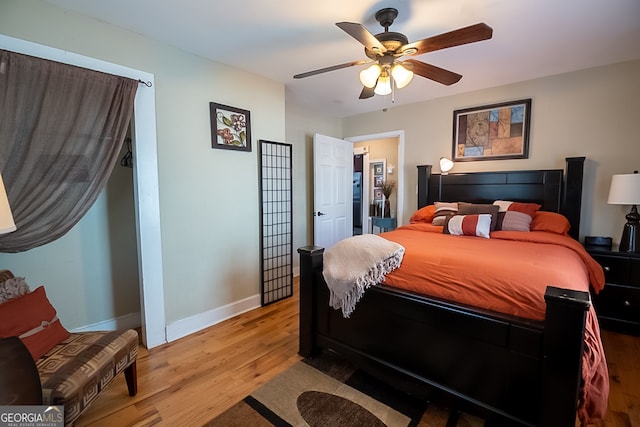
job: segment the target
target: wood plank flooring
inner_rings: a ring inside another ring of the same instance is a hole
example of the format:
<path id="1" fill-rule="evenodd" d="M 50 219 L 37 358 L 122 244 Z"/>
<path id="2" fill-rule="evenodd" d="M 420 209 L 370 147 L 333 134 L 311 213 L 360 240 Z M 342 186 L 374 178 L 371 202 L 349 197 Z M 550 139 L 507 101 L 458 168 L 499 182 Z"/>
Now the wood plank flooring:
<path id="1" fill-rule="evenodd" d="M 296 278 L 293 297 L 277 303 L 243 314 L 194 334 L 151 350 L 141 348 L 138 360 L 138 396 L 128 397 L 123 375 L 119 375 L 109 387 L 76 422 L 76 426 L 198 426 L 211 419 L 245 397 L 262 384 L 301 359 L 297 354 L 298 342 L 298 281 Z M 640 338 L 604 331 L 602 335 L 611 377 L 611 389 L 607 417 L 597 427 L 640 427 Z"/>

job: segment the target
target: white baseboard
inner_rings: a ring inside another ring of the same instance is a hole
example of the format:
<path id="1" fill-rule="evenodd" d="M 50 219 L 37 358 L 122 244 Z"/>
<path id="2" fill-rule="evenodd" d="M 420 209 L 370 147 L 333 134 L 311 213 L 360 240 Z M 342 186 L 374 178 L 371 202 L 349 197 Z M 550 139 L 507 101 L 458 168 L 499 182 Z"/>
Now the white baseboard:
<path id="1" fill-rule="evenodd" d="M 123 329 L 134 329 L 141 326 L 141 313 L 137 312 L 111 319 L 88 325 L 70 330 L 70 332 L 76 333 L 77 332 L 102 331 L 109 331 Z"/>
<path id="2" fill-rule="evenodd" d="M 257 308 L 261 307 L 261 298 L 260 293 L 242 300 L 180 320 L 167 325 L 165 329 L 167 342 L 173 341 L 211 326 L 238 315 Z M 138 312 L 74 329 L 69 332 L 79 332 L 98 331 L 136 328 L 141 326 L 141 314 Z M 299 276 L 299 267 L 293 267 L 293 277 Z"/>
<path id="3" fill-rule="evenodd" d="M 233 317 L 261 306 L 261 296 L 258 294 L 242 300 L 177 321 L 166 326 L 166 337 L 168 342 L 173 341 L 199 331 Z"/>

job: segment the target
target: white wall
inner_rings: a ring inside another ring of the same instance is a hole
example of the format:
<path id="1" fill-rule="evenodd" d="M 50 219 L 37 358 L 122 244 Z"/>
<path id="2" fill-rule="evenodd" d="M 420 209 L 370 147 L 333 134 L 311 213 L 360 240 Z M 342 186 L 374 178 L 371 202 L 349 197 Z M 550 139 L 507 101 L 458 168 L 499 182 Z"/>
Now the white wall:
<path id="1" fill-rule="evenodd" d="M 260 281 L 257 139 L 285 141 L 284 86 L 279 83 L 190 54 L 96 20 L 83 17 L 37 0 L 27 1 L 3 1 L 0 5 L 0 33 L 145 71 L 155 76 L 159 180 L 166 317 L 169 324 L 193 318 L 258 294 Z M 28 251 L 22 274 L 29 280 L 31 273 L 45 265 L 58 266 L 48 271 L 47 284 L 47 288 L 63 322 L 70 329 L 95 321 L 77 307 L 86 300 L 77 290 L 91 286 L 83 276 L 67 273 L 87 268 L 86 257 L 101 257 L 88 242 L 102 242 L 103 237 L 91 230 L 79 229 L 69 233 L 69 237 L 79 235 L 64 254 L 54 253 L 48 261 L 39 250 Z M 209 106 L 211 101 L 250 110 L 253 149 L 251 153 L 211 149 Z M 0 264 L 12 270 L 13 255 L 1 255 Z M 118 268 L 105 259 L 101 269 Z M 93 292 L 86 298 L 100 300 L 100 292 Z"/>
<path id="2" fill-rule="evenodd" d="M 564 158 L 568 156 L 587 156 L 583 196 L 581 235 L 595 235 L 612 236 L 618 243 L 629 207 L 606 204 L 612 174 L 629 173 L 640 168 L 640 143 L 637 132 L 637 123 L 640 116 L 640 60 L 569 73 L 453 96 L 407 106 L 391 108 L 385 113 L 380 111 L 346 118 L 343 122 L 343 137 L 381 132 L 393 129 L 405 129 L 405 205 L 404 216 L 406 222 L 416 207 L 416 165 L 421 164 L 436 164 L 441 156 L 451 157 L 453 111 L 462 108 L 532 97 L 532 108 L 529 158 L 517 160 L 457 162 L 453 172 L 485 170 L 554 168 L 564 168 Z"/>

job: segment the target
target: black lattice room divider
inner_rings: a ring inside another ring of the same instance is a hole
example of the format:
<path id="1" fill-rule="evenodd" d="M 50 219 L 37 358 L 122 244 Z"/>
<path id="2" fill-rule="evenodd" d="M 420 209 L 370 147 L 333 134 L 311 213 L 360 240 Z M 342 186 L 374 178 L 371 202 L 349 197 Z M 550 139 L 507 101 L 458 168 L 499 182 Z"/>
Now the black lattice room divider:
<path id="1" fill-rule="evenodd" d="M 262 274 L 261 289 L 263 306 L 291 296 L 293 292 L 293 251 L 292 228 L 293 217 L 292 208 L 292 145 L 283 143 L 260 140 L 260 188 L 261 210 Z"/>

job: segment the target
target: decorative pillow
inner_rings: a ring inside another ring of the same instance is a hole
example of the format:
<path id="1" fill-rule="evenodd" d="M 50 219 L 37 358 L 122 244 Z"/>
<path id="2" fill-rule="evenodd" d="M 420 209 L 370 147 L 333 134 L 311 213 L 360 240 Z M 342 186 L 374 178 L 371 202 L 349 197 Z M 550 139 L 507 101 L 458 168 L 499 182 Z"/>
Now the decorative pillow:
<path id="1" fill-rule="evenodd" d="M 414 212 L 410 219 L 410 223 L 431 223 L 435 215 L 435 205 L 427 205 Z"/>
<path id="2" fill-rule="evenodd" d="M 475 214 L 490 214 L 491 218 L 490 231 L 494 231 L 496 227 L 498 216 L 499 207 L 491 204 L 475 204 L 462 202 L 458 202 L 458 214 L 462 215 Z"/>
<path id="3" fill-rule="evenodd" d="M 435 202 L 435 214 L 431 224 L 436 225 L 445 225 L 446 219 L 456 214 L 458 210 L 458 202 L 451 203 L 447 202 Z"/>
<path id="4" fill-rule="evenodd" d="M 29 292 L 30 290 L 29 286 L 26 282 L 24 277 L 15 277 L 8 279 L 0 284 L 0 303 L 3 303 L 7 301 L 23 295 Z"/>
<path id="5" fill-rule="evenodd" d="M 525 203 L 499 200 L 494 202 L 494 205 L 499 206 L 498 222 L 497 220 L 496 230 L 513 231 L 522 231 L 526 232 L 530 231 L 530 224 L 536 212 L 540 209 L 541 205 L 534 203 Z"/>
<path id="6" fill-rule="evenodd" d="M 532 217 L 526 214 L 521 212 L 511 211 L 505 212 L 499 212 L 496 226 L 496 230 L 509 231 L 515 231 L 530 232 L 530 224 L 532 220 Z"/>
<path id="7" fill-rule="evenodd" d="M 534 215 L 530 225 L 530 231 L 543 231 L 566 235 L 570 228 L 570 224 L 567 218 L 561 214 L 555 212 L 539 211 Z"/>
<path id="8" fill-rule="evenodd" d="M 499 206 L 501 212 L 511 211 L 515 211 L 520 212 L 527 214 L 532 217 L 534 216 L 537 211 L 541 208 L 541 205 L 536 203 L 526 203 L 509 201 L 497 200 L 492 204 Z"/>
<path id="9" fill-rule="evenodd" d="M 491 214 L 470 214 L 468 215 L 455 215 L 447 219 L 442 232 L 446 234 L 457 235 L 474 236 L 486 238 L 490 238 L 490 234 Z"/>
<path id="10" fill-rule="evenodd" d="M 0 339 L 12 336 L 19 336 L 30 352 L 34 360 L 38 359 L 61 341 L 67 338 L 70 334 L 62 325 L 57 316 L 56 311 L 47 298 L 44 287 L 40 286 L 32 292 L 10 300 L 0 305 Z"/>

